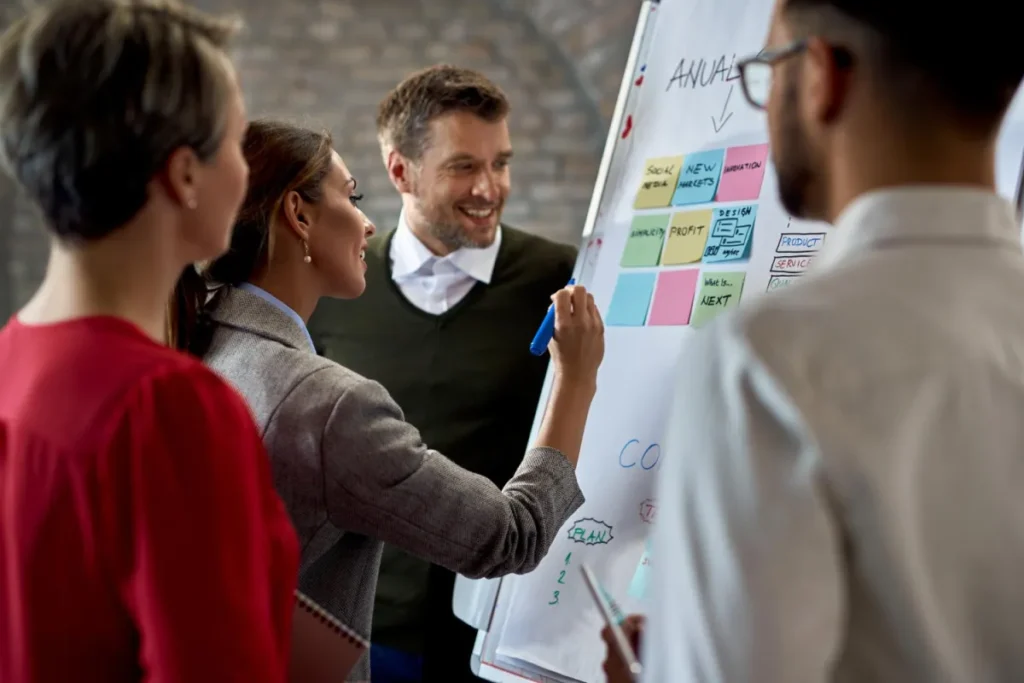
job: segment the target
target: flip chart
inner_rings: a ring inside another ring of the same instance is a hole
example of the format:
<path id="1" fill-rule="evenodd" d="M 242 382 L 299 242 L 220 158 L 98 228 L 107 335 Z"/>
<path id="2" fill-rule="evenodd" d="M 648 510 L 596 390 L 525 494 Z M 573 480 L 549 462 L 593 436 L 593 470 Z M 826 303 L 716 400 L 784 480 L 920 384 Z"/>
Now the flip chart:
<path id="1" fill-rule="evenodd" d="M 650 16 L 657 22 L 638 52 L 642 57 L 630 79 L 621 128 L 611 153 L 608 179 L 596 210 L 595 230 L 587 239 L 600 241 L 600 251 L 587 250 L 580 258 L 589 276 L 579 282 L 589 287 L 606 321 L 606 350 L 576 472 L 587 501 L 562 527 L 548 555 L 532 573 L 503 579 L 478 647 L 481 676 L 504 683 L 602 683 L 605 647 L 599 636 L 603 622 L 578 575 L 584 561 L 627 613 L 647 611 L 647 575 L 659 567 L 646 542 L 658 508 L 653 486 L 663 461 L 689 454 L 662 452 L 674 389 L 676 363 L 698 330 L 737 313 L 751 301 L 789 287 L 812 287 L 815 262 L 830 243 L 831 227 L 790 217 L 781 205 L 764 113 L 746 104 L 735 64 L 764 47 L 773 3 L 758 0 L 664 0 Z M 1024 147 L 1024 96 L 1018 94 L 997 152 L 997 181 L 1004 196 L 1015 195 Z M 538 408 L 537 421 L 545 414 L 543 402 Z"/>

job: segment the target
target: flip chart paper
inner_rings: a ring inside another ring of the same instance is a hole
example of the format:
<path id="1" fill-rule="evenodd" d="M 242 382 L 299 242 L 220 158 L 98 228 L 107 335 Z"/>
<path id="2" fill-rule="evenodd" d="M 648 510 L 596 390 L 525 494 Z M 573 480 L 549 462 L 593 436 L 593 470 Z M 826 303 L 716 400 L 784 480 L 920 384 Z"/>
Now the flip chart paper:
<path id="1" fill-rule="evenodd" d="M 628 592 L 629 596 L 637 600 L 641 601 L 645 599 L 647 592 L 647 587 L 649 580 L 651 543 L 649 538 L 645 545 L 644 550 L 630 584 Z"/>
<path id="2" fill-rule="evenodd" d="M 767 290 L 771 271 L 781 233 L 821 233 L 826 227 L 790 218 L 779 202 L 774 174 L 769 171 L 765 113 L 747 105 L 736 80 L 735 61 L 761 50 L 770 25 L 772 5 L 752 0 L 675 0 L 658 4 L 649 51 L 642 47 L 643 85 L 633 85 L 627 107 L 634 123 L 628 138 L 618 137 L 602 198 L 594 212 L 594 236 L 604 241 L 590 281 L 580 281 L 592 292 L 606 322 L 606 352 L 583 441 L 577 474 L 587 502 L 562 525 L 546 557 L 529 574 L 504 577 L 486 638 L 481 639 L 481 672 L 491 662 L 494 681 L 528 680 L 602 682 L 605 647 L 599 636 L 603 623 L 581 579 L 579 564 L 584 561 L 627 613 L 643 611 L 656 583 L 644 586 L 644 575 L 658 570 L 651 560 L 638 572 L 651 525 L 645 502 L 652 498 L 662 462 L 697 455 L 668 451 L 669 411 L 680 379 L 675 363 L 705 322 L 756 297 L 785 296 Z M 712 243 L 731 260 L 707 263 L 703 260 L 715 219 L 717 210 L 756 205 L 755 224 L 746 244 L 726 244 L 744 233 L 736 224 Z M 642 189 L 653 160 L 683 157 L 670 205 L 654 206 L 653 187 Z M 745 166 L 721 176 L 729 164 L 747 164 L 752 152 L 760 167 L 744 175 Z M 672 227 L 704 223 L 703 233 L 673 234 Z M 802 249 L 786 256 L 805 257 L 813 245 L 791 240 L 786 247 Z M 632 235 L 638 228 L 664 228 L 664 234 Z M 537 430 L 544 414 L 542 398 L 534 426 Z"/>
<path id="3" fill-rule="evenodd" d="M 801 233 L 787 233 L 780 234 L 776 248 L 776 252 L 781 254 L 792 253 L 796 254 L 803 253 L 815 253 L 823 248 L 827 236 L 826 232 Z"/>
<path id="4" fill-rule="evenodd" d="M 769 280 L 766 291 L 771 292 L 779 289 L 783 289 L 789 286 L 801 277 L 797 275 L 772 275 Z"/>

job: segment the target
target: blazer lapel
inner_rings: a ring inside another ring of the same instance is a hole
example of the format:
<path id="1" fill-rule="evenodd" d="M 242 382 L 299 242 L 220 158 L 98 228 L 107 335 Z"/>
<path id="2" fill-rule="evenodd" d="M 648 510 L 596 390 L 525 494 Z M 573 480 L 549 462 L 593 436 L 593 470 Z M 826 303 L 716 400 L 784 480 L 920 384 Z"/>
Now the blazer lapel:
<path id="1" fill-rule="evenodd" d="M 305 332 L 286 314 L 270 303 L 256 295 L 246 291 L 230 287 L 211 314 L 212 319 L 219 324 L 270 339 L 299 350 L 309 350 L 309 345 Z"/>

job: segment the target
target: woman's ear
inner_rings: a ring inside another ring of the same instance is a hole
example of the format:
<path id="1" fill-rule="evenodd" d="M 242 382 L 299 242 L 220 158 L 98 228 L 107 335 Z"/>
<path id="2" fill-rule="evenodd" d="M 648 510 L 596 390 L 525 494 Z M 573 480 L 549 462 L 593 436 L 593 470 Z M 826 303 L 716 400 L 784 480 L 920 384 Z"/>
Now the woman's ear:
<path id="1" fill-rule="evenodd" d="M 311 222 L 311 207 L 302 198 L 299 193 L 293 190 L 287 193 L 282 204 L 282 209 L 287 225 L 301 241 L 308 241 Z"/>
<path id="2" fill-rule="evenodd" d="M 187 147 L 180 147 L 171 153 L 163 170 L 162 177 L 167 194 L 175 201 L 187 208 L 194 209 L 198 203 L 198 190 L 196 179 L 200 164 L 193 150 Z"/>

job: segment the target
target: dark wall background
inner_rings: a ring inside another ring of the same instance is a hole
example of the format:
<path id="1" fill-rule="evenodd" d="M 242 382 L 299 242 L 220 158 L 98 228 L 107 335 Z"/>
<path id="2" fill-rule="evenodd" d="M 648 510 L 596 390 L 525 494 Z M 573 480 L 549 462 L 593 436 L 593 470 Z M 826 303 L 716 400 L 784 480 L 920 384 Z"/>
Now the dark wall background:
<path id="1" fill-rule="evenodd" d="M 338 149 L 366 191 L 366 211 L 382 230 L 394 226 L 401 205 L 383 170 L 373 128 L 375 107 L 383 95 L 410 71 L 440 61 L 481 69 L 505 89 L 514 105 L 510 123 L 516 156 L 513 168 L 513 192 L 504 218 L 510 223 L 560 241 L 576 243 L 582 226 L 641 0 L 196 0 L 194 4 L 207 10 L 241 10 L 248 25 L 236 52 L 251 115 L 277 115 L 333 130 Z M 0 180 L 0 318 L 5 318 L 31 295 L 45 268 L 47 241 L 33 210 L 5 177 Z M 0 0 L 0 19 L 5 25 L 19 8 L 18 0 Z"/>

